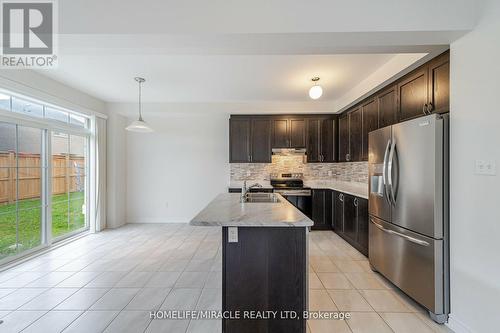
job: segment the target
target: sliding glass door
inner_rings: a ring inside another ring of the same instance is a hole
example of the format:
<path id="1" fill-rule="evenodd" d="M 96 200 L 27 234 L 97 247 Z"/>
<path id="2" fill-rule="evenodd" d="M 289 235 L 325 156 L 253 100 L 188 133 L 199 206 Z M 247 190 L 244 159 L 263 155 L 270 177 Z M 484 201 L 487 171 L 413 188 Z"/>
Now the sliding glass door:
<path id="1" fill-rule="evenodd" d="M 41 129 L 0 122 L 0 250 L 0 260 L 6 257 L 21 254 L 38 247 L 44 243 L 43 237 L 44 227 L 43 223 L 46 204 L 43 192 L 44 176 L 46 168 L 45 158 L 43 154 L 43 142 L 46 131 Z"/>
<path id="2" fill-rule="evenodd" d="M 52 132 L 52 207 L 51 211 L 52 219 L 52 237 L 57 238 L 70 234 L 88 227 L 87 218 L 87 177 L 87 137 L 58 132 Z"/>
<path id="3" fill-rule="evenodd" d="M 74 234 L 88 229 L 88 165 L 89 135 L 80 135 L 4 122 L 0 122 L 0 264 Z"/>

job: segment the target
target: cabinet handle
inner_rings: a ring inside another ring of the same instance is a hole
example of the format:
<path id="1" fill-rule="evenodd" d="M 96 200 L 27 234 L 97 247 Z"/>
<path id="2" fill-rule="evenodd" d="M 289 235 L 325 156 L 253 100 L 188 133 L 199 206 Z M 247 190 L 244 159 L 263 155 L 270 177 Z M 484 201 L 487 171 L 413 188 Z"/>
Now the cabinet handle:
<path id="1" fill-rule="evenodd" d="M 428 106 L 427 110 L 429 114 L 431 114 L 433 110 L 434 106 L 433 107 L 433 103 L 429 103 Z"/>
<path id="2" fill-rule="evenodd" d="M 346 154 L 346 161 L 350 161 L 350 154 Z"/>
<path id="3" fill-rule="evenodd" d="M 423 105 L 422 111 L 426 116 L 427 114 L 427 110 L 428 112 L 427 107 L 428 109 L 428 104 L 427 103 Z"/>
<path id="4" fill-rule="evenodd" d="M 343 194 L 339 194 L 339 199 L 342 203 L 344 198 Z"/>
<path id="5" fill-rule="evenodd" d="M 359 201 L 358 203 L 358 198 L 355 198 L 354 201 L 354 206 L 357 207 L 358 207 Z"/>

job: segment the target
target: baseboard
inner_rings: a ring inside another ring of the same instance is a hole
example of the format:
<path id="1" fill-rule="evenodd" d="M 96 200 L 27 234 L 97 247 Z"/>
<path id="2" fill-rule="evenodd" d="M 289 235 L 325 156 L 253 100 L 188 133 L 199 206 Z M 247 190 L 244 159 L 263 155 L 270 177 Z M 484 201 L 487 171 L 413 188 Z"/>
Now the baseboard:
<path id="1" fill-rule="evenodd" d="M 180 219 L 178 220 L 172 221 L 172 220 L 152 219 L 139 219 L 141 220 L 133 221 L 127 221 L 126 224 L 187 224 L 190 222 L 187 220 Z"/>
<path id="2" fill-rule="evenodd" d="M 448 320 L 448 321 L 445 325 L 451 329 L 456 333 L 472 333 L 474 332 L 461 321 L 456 318 L 454 318 L 452 314 L 450 314 Z"/>

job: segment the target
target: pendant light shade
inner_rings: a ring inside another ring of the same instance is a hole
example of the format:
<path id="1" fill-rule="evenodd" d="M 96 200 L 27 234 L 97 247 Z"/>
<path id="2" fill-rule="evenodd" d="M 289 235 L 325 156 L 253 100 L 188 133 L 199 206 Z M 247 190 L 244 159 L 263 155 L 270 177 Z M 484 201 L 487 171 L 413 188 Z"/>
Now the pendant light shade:
<path id="1" fill-rule="evenodd" d="M 153 129 L 143 120 L 142 115 L 142 85 L 145 81 L 145 79 L 140 77 L 135 77 L 137 78 L 134 78 L 137 83 L 138 81 L 139 89 L 139 119 L 135 121 L 133 121 L 130 125 L 126 127 L 126 130 L 134 132 L 144 133 L 148 133 L 153 132 Z"/>
<path id="2" fill-rule="evenodd" d="M 310 88 L 309 93 L 310 98 L 315 100 L 320 98 L 322 96 L 323 90 L 321 86 L 316 83 L 321 79 L 319 77 L 315 77 L 311 80 L 314 82 L 314 85 Z"/>

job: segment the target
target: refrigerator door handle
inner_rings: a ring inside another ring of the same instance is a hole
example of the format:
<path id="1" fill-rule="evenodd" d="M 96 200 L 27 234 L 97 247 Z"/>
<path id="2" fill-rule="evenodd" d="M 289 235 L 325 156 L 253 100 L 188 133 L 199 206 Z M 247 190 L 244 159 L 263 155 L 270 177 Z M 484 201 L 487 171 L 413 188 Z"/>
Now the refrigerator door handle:
<path id="1" fill-rule="evenodd" d="M 385 197 L 389 204 L 391 203 L 390 201 L 389 192 L 387 188 L 388 181 L 387 178 L 387 162 L 389 154 L 389 150 L 391 145 L 391 140 L 388 140 L 385 151 L 384 155 L 383 166 L 383 176 L 382 174 L 384 186 Z"/>
<path id="2" fill-rule="evenodd" d="M 387 170 L 388 176 L 388 180 L 390 192 L 390 199 L 395 207 L 396 201 L 394 189 L 393 178 L 392 173 L 393 169 L 393 165 L 394 155 L 396 148 L 396 141 L 394 138 L 391 145 L 391 149 L 389 154 L 388 167 L 388 172 Z"/>
<path id="3" fill-rule="evenodd" d="M 410 236 L 400 233 L 396 231 L 384 228 L 383 226 L 377 223 L 372 219 L 370 219 L 371 223 L 384 232 L 391 234 L 396 235 L 405 239 L 413 243 L 423 246 L 429 246 L 431 245 L 427 242 Z"/>

